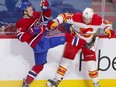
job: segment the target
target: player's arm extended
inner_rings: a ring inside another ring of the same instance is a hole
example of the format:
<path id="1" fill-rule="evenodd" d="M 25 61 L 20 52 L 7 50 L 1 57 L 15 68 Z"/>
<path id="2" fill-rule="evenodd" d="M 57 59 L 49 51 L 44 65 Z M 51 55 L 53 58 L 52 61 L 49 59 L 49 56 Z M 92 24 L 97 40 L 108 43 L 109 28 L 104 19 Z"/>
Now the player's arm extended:
<path id="1" fill-rule="evenodd" d="M 41 5 L 41 11 L 40 12 L 34 11 L 34 17 L 37 18 L 40 23 L 46 21 L 50 19 L 51 15 L 51 9 L 49 8 L 49 4 L 47 0 L 41 0 L 40 7 Z"/>
<path id="2" fill-rule="evenodd" d="M 101 28 L 104 29 L 105 35 L 106 35 L 110 38 L 114 35 L 114 31 L 112 29 L 112 23 L 106 20 L 102 20 L 102 23 Z"/>
<path id="3" fill-rule="evenodd" d="M 51 15 L 51 9 L 49 8 L 49 4 L 47 0 L 41 0 L 41 1 L 40 5 L 42 10 L 41 15 L 42 15 L 41 20 L 42 22 L 47 20 L 50 19 Z"/>
<path id="4" fill-rule="evenodd" d="M 73 14 L 71 13 L 62 13 L 64 14 L 59 14 L 55 19 L 48 22 L 47 26 L 49 30 L 53 30 L 57 28 L 59 25 L 63 23 L 67 23 L 71 24 L 72 22 L 72 18 Z"/>
<path id="5" fill-rule="evenodd" d="M 51 16 L 51 9 L 47 9 L 46 11 L 43 11 L 43 14 L 41 20 L 42 18 L 42 22 L 45 21 L 49 20 Z"/>

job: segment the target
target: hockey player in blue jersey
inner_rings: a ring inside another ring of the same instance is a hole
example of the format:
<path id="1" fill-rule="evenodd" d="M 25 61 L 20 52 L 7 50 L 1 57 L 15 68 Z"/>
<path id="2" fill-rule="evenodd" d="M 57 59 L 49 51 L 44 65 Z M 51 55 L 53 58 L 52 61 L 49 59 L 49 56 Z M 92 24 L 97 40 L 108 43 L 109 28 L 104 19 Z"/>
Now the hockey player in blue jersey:
<path id="1" fill-rule="evenodd" d="M 33 7 L 32 6 L 29 2 L 25 2 L 20 5 L 19 8 L 23 13 L 24 14 L 23 18 L 19 19 L 16 24 L 16 25 L 18 32 L 17 36 L 19 40 L 19 41 L 23 42 L 27 42 L 32 48 L 34 52 L 35 64 L 32 68 L 28 73 L 26 78 L 23 81 L 22 87 L 29 87 L 29 83 L 30 85 L 31 83 L 34 79 L 43 69 L 44 65 L 47 61 L 46 59 L 48 50 L 51 48 L 65 43 L 66 40 L 65 35 L 64 33 L 59 34 L 51 36 L 47 36 L 48 30 L 47 32 L 47 28 L 46 26 L 41 24 L 41 22 L 45 21 L 48 17 L 49 20 L 51 13 L 51 12 L 49 8 L 48 9 L 48 4 L 47 0 L 44 0 L 41 2 L 42 6 L 41 4 L 43 11 L 41 16 L 41 12 L 37 12 L 33 11 Z"/>

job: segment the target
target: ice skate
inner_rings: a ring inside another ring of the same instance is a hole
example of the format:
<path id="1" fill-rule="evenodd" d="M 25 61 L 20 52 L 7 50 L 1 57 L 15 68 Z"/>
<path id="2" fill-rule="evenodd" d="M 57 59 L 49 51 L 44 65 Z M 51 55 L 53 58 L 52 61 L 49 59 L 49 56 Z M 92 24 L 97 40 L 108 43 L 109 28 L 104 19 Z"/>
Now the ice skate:
<path id="1" fill-rule="evenodd" d="M 24 78 L 23 81 L 22 87 L 29 87 L 29 85 L 25 80 Z"/>
<path id="2" fill-rule="evenodd" d="M 100 87 L 99 83 L 97 82 L 98 83 L 93 83 L 94 87 Z"/>
<path id="3" fill-rule="evenodd" d="M 50 79 L 47 81 L 47 87 L 58 87 L 58 84 L 62 81 L 59 80 L 55 81 Z"/>

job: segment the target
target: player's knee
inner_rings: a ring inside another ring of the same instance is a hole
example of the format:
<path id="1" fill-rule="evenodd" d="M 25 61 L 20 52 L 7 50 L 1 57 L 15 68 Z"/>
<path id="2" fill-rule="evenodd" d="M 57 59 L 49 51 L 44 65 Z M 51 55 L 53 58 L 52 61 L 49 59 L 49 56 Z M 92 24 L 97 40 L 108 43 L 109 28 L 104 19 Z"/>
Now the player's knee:
<path id="1" fill-rule="evenodd" d="M 63 57 L 65 57 L 65 58 L 73 60 L 75 58 L 76 52 L 75 47 L 67 43 L 66 46 Z"/>
<path id="2" fill-rule="evenodd" d="M 96 58 L 94 54 L 88 54 L 90 55 L 85 55 L 84 60 L 85 61 L 96 61 Z"/>
<path id="3" fill-rule="evenodd" d="M 37 73 L 38 73 L 43 70 L 44 65 L 43 64 L 41 65 L 37 65 L 33 66 L 32 70 Z"/>
<path id="4" fill-rule="evenodd" d="M 96 61 L 96 56 L 94 51 L 88 51 L 83 54 L 84 56 L 84 61 L 92 61 L 90 60 L 95 61 Z"/>

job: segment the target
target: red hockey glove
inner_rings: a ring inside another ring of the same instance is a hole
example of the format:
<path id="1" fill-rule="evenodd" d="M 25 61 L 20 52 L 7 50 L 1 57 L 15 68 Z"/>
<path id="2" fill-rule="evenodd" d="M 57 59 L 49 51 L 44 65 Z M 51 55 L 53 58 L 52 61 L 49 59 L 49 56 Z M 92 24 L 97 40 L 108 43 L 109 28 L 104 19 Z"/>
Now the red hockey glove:
<path id="1" fill-rule="evenodd" d="M 54 21 L 50 20 L 52 21 L 49 21 L 47 25 L 49 31 L 50 30 L 55 30 L 58 26 L 58 24 Z"/>
<path id="2" fill-rule="evenodd" d="M 49 9 L 48 8 L 49 4 L 47 0 L 41 0 L 41 1 L 40 5 L 43 10 Z"/>
<path id="3" fill-rule="evenodd" d="M 108 29 L 105 31 L 105 35 L 108 35 L 108 38 L 110 38 L 115 35 L 115 32 L 112 30 Z"/>

